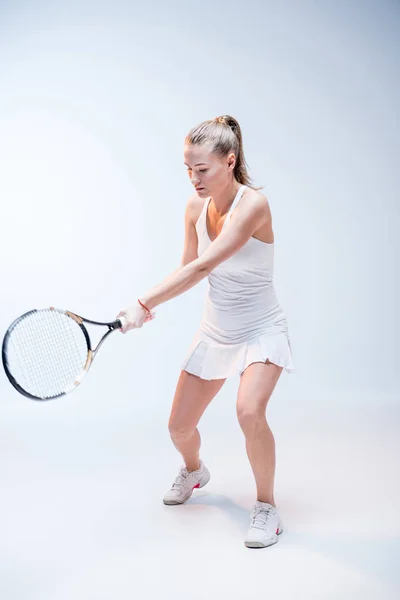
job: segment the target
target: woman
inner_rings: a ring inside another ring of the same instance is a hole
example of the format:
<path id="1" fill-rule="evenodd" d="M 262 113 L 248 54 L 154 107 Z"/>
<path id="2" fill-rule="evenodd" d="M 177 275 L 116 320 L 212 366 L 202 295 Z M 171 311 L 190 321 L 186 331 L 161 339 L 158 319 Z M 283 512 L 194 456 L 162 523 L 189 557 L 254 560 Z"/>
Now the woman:
<path id="1" fill-rule="evenodd" d="M 166 505 L 181 504 L 191 496 L 193 489 L 202 487 L 210 480 L 210 474 L 199 455 L 201 440 L 197 425 L 206 408 L 219 391 L 228 377 L 236 372 L 240 374 L 237 402 L 237 416 L 245 437 L 246 449 L 255 479 L 257 495 L 245 544 L 249 547 L 264 547 L 276 543 L 283 528 L 274 500 L 275 442 L 265 416 L 267 404 L 284 367 L 290 373 L 293 367 L 287 323 L 274 291 L 273 280 L 274 237 L 268 200 L 258 189 L 251 186 L 244 157 L 241 130 L 237 120 L 226 115 L 202 123 L 190 131 L 185 140 L 184 159 L 196 193 L 188 200 L 185 213 L 185 241 L 181 267 L 158 285 L 139 298 L 137 303 L 120 312 L 118 317 L 125 317 L 123 332 L 139 327 L 154 317 L 153 308 L 191 288 L 207 276 L 209 284 L 202 320 L 183 363 L 174 397 L 169 423 L 170 437 L 184 462 L 170 490 L 162 499 Z"/>

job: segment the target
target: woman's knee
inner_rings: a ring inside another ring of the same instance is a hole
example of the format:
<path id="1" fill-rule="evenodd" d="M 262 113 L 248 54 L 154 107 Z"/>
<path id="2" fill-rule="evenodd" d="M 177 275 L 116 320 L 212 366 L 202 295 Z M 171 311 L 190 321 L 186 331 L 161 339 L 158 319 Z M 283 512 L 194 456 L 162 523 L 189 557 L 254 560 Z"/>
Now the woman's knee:
<path id="1" fill-rule="evenodd" d="M 237 416 L 239 424 L 244 433 L 249 433 L 256 432 L 259 426 L 266 423 L 265 411 L 261 410 L 258 408 L 251 406 L 242 405 L 238 404 L 237 409 Z"/>
<path id="2" fill-rule="evenodd" d="M 196 428 L 196 426 L 184 424 L 175 421 L 170 419 L 168 424 L 168 428 L 170 436 L 174 439 L 189 439 L 193 434 Z"/>
<path id="3" fill-rule="evenodd" d="M 168 428 L 170 433 L 173 438 L 181 438 L 185 439 L 192 436 L 206 408 L 221 388 L 225 380 L 203 380 L 200 378 L 182 371 L 177 385 L 168 424 Z"/>

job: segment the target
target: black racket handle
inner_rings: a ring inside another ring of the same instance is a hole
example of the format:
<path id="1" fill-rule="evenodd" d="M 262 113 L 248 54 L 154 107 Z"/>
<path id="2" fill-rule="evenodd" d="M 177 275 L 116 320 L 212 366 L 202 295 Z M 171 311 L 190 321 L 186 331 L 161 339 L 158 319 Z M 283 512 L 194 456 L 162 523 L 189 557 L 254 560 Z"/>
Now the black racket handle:
<path id="1" fill-rule="evenodd" d="M 122 316 L 121 316 L 113 323 L 110 325 L 114 328 L 118 328 L 121 329 L 124 325 L 126 321 L 126 317 Z M 115 327 L 112 326 L 116 325 L 115 326 Z"/>

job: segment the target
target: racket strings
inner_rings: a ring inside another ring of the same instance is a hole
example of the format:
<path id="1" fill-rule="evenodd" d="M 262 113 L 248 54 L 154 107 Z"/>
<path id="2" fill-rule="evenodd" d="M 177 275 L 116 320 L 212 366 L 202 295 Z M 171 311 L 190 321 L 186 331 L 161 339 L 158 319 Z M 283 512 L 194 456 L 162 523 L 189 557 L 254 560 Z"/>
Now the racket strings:
<path id="1" fill-rule="evenodd" d="M 19 375 L 23 377 L 25 384 L 29 391 L 35 390 L 40 391 L 40 385 L 48 385 L 49 376 L 51 373 L 51 367 L 55 365 L 57 357 L 57 350 L 55 344 L 55 335 L 53 338 L 48 335 L 48 328 L 39 315 L 40 322 L 40 328 L 38 328 L 32 317 L 26 319 L 25 322 L 16 328 L 11 340 L 14 348 L 15 357 L 18 361 Z M 63 363 L 57 365 L 58 369 L 57 374 L 57 379 L 62 381 L 65 370 Z M 53 328 L 58 329 L 54 321 Z M 57 331 L 57 338 L 59 338 L 59 331 Z M 18 375 L 15 371 L 13 375 Z"/>
<path id="2" fill-rule="evenodd" d="M 15 379 L 27 392 L 37 397 L 44 398 L 58 395 L 71 389 L 82 373 L 87 360 L 88 350 L 86 339 L 81 327 L 71 318 L 61 311 L 46 309 L 30 313 L 22 318 L 11 331 L 7 351 L 8 368 Z"/>

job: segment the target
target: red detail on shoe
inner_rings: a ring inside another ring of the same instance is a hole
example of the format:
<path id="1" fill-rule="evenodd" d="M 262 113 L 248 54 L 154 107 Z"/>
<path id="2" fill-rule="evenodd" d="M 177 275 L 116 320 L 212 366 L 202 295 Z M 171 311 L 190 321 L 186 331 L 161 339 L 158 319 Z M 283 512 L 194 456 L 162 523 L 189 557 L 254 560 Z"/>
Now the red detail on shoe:
<path id="1" fill-rule="evenodd" d="M 279 531 L 279 526 L 276 530 L 276 534 L 278 535 Z"/>
<path id="2" fill-rule="evenodd" d="M 199 483 L 192 488 L 192 489 L 199 488 L 200 487 L 200 483 Z"/>

